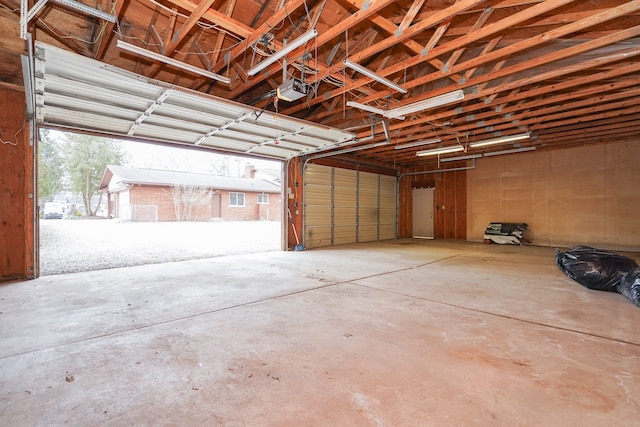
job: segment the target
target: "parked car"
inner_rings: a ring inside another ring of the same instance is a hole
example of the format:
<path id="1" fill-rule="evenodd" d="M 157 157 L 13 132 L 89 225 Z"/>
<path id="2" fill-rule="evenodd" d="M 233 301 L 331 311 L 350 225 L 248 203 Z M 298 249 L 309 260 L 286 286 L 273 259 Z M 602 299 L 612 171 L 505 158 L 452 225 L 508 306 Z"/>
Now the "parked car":
<path id="1" fill-rule="evenodd" d="M 62 219 L 64 211 L 63 204 L 59 202 L 46 202 L 44 206 L 43 215 L 43 219 Z"/>

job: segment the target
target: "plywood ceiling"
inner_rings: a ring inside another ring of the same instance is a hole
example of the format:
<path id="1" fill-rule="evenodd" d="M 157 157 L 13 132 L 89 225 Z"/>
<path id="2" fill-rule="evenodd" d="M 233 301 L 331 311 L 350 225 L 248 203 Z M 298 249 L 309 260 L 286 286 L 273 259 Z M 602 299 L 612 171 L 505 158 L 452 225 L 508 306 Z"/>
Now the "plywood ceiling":
<path id="1" fill-rule="evenodd" d="M 436 158 L 415 156 L 417 151 L 440 147 L 462 146 L 459 153 L 443 154 L 442 158 L 532 147 L 538 150 L 640 139 L 640 1 L 499 0 L 398 0 L 200 0 L 97 0 L 85 4 L 114 14 L 118 19 L 112 24 L 50 1 L 29 23 L 28 30 L 35 39 L 156 80 L 270 111 L 357 133 L 365 149 L 336 155 L 391 168 L 409 168 L 432 164 Z M 124 51 L 115 45 L 120 40 L 230 78 L 230 85 Z M 457 90 L 463 90 L 465 99 L 446 105 L 406 114 L 403 120 L 385 117 L 384 111 Z M 246 71 L 314 27 L 319 36 L 252 76 Z M 303 79 L 311 88 L 308 96 L 291 103 L 277 98 L 276 91 L 285 76 Z M 402 86 L 408 93 L 401 93 L 343 65 L 346 58 Z M 501 136 L 529 133 L 530 139 L 473 149 L 469 144 Z M 20 1 L 0 0 L 4 25 L 20 20 Z M 21 74 L 19 62 L 14 73 L 4 64 L 0 76 L 7 82 Z M 346 105 L 350 100 L 380 110 L 374 113 Z M 435 139 L 441 142 L 398 149 L 399 145 L 414 144 Z M 381 124 L 388 120 L 388 137 Z"/>

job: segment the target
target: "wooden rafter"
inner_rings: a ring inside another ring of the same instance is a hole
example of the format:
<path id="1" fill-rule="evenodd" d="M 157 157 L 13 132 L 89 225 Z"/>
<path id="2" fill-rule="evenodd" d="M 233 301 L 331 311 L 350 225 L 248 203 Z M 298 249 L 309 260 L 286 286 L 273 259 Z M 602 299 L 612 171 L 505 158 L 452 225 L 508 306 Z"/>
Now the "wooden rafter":
<path id="1" fill-rule="evenodd" d="M 111 4 L 119 22 L 115 25 L 81 13 L 72 13 L 58 6 L 47 8 L 31 22 L 37 39 L 47 42 L 52 40 L 66 48 L 139 74 L 264 109 L 352 131 L 362 138 L 372 136 L 370 127 L 380 116 L 346 104 L 352 100 L 385 110 L 399 107 L 462 88 L 466 97 L 457 103 L 408 114 L 404 120 L 389 119 L 394 144 L 414 142 L 421 138 L 440 137 L 442 147 L 496 134 L 530 131 L 533 138 L 525 143 L 544 149 L 640 137 L 639 87 L 640 79 L 640 0 L 601 0 L 597 3 L 574 0 L 455 0 L 439 1 L 411 0 L 399 4 L 389 0 L 221 0 L 119 0 Z M 184 62 L 188 51 L 195 52 L 199 60 L 197 66 L 230 77 L 230 85 L 117 50 L 115 39 L 122 39 Z M 286 75 L 279 61 L 252 77 L 245 74 L 252 65 L 263 59 L 256 45 L 267 32 L 275 35 L 268 52 L 274 52 L 310 28 L 318 29 L 318 38 L 288 54 Z M 414 149 L 393 150 L 388 146 L 381 146 L 348 155 L 353 159 L 363 159 L 372 164 L 424 165 L 434 160 L 416 158 Z M 302 76 L 311 85 L 308 97 L 274 106 L 274 89 L 280 86 L 285 75 Z M 406 88 L 409 93 L 401 94 L 367 76 L 344 67 L 345 57 Z M 382 126 L 375 127 L 372 142 L 385 141 Z M 19 0 L 0 0 L 16 14 Z"/>

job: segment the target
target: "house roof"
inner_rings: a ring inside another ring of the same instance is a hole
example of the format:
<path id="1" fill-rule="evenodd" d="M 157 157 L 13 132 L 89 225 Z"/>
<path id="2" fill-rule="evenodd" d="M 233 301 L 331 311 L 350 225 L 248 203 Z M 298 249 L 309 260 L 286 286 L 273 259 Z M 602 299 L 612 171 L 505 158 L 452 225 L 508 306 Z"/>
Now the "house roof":
<path id="1" fill-rule="evenodd" d="M 242 178 L 238 177 L 220 176 L 209 174 L 185 172 L 179 171 L 137 168 L 124 166 L 109 165 L 106 169 L 99 187 L 101 191 L 105 191 L 116 184 L 162 186 L 181 185 L 207 187 L 214 189 L 236 191 L 257 192 L 280 193 L 280 186 L 264 179 Z"/>

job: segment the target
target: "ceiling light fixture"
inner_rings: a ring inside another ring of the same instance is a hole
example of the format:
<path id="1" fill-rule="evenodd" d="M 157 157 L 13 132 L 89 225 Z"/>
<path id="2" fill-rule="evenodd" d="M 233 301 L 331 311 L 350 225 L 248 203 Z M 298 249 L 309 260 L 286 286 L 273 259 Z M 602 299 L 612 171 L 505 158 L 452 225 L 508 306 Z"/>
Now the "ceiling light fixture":
<path id="1" fill-rule="evenodd" d="M 384 115 L 385 111 L 379 108 L 378 108 L 364 104 L 359 103 L 352 101 L 347 101 L 346 105 L 350 107 L 353 107 L 366 111 L 381 115 Z"/>
<path id="2" fill-rule="evenodd" d="M 359 103 L 352 101 L 348 101 L 346 105 L 350 107 L 354 107 L 359 109 L 377 114 L 383 116 L 387 117 L 386 116 L 387 111 L 382 109 L 364 104 Z M 396 117 L 397 119 L 402 120 L 404 119 L 404 115 L 400 117 Z"/>
<path id="3" fill-rule="evenodd" d="M 521 148 L 506 150 L 499 151 L 486 153 L 483 154 L 483 157 L 488 157 L 500 155 L 517 153 L 522 152 L 532 151 L 536 150 L 536 147 L 521 147 Z"/>
<path id="4" fill-rule="evenodd" d="M 441 139 L 437 138 L 433 139 L 429 139 L 429 140 L 418 141 L 414 142 L 405 144 L 397 145 L 393 148 L 396 150 L 415 147 L 425 145 L 437 143 L 441 142 Z"/>
<path id="5" fill-rule="evenodd" d="M 525 133 L 521 134 L 513 135 L 482 141 L 469 143 L 470 148 L 475 148 L 504 143 L 527 139 L 530 137 L 530 133 Z"/>
<path id="6" fill-rule="evenodd" d="M 319 154 L 313 157 L 313 159 L 326 157 L 353 152 L 362 150 L 367 149 L 375 148 L 387 145 L 389 144 L 385 141 L 386 142 L 381 142 L 353 147 L 348 148 L 336 151 Z"/>
<path id="7" fill-rule="evenodd" d="M 117 47 L 130 52 L 171 65 L 175 67 L 201 75 L 228 84 L 231 82 L 229 78 L 177 60 L 148 50 L 128 43 L 121 40 L 117 40 Z"/>
<path id="8" fill-rule="evenodd" d="M 453 157 L 442 158 L 441 157 L 440 162 L 445 162 L 458 161 L 465 160 L 474 159 L 482 157 L 482 154 L 471 154 L 473 155 L 469 155 Z"/>
<path id="9" fill-rule="evenodd" d="M 457 146 L 442 147 L 434 149 L 420 151 L 416 152 L 416 156 L 422 156 L 437 155 L 457 152 L 462 151 L 465 149 L 459 145 L 455 145 Z"/>
<path id="10" fill-rule="evenodd" d="M 414 103 L 399 107 L 386 111 L 384 115 L 389 118 L 399 118 L 399 116 L 404 116 L 416 112 L 424 110 L 459 101 L 464 99 L 464 93 L 461 89 L 456 91 L 450 92 Z"/>
<path id="11" fill-rule="evenodd" d="M 309 41 L 317 36 L 317 31 L 314 27 L 292 42 L 285 45 L 283 48 L 267 57 L 262 61 L 247 71 L 247 75 L 253 76 L 279 59 L 285 56 L 295 49 L 305 44 Z"/>
<path id="12" fill-rule="evenodd" d="M 113 15 L 94 8 L 88 6 L 79 2 L 72 0 L 53 0 L 57 3 L 75 9 L 89 15 L 108 21 L 114 23 L 116 22 L 116 17 Z"/>
<path id="13" fill-rule="evenodd" d="M 348 59 L 344 59 L 344 65 L 354 70 L 387 86 L 401 93 L 405 94 L 408 92 L 404 87 L 398 85 L 382 76 L 377 74 L 369 69 L 351 61 Z"/>

